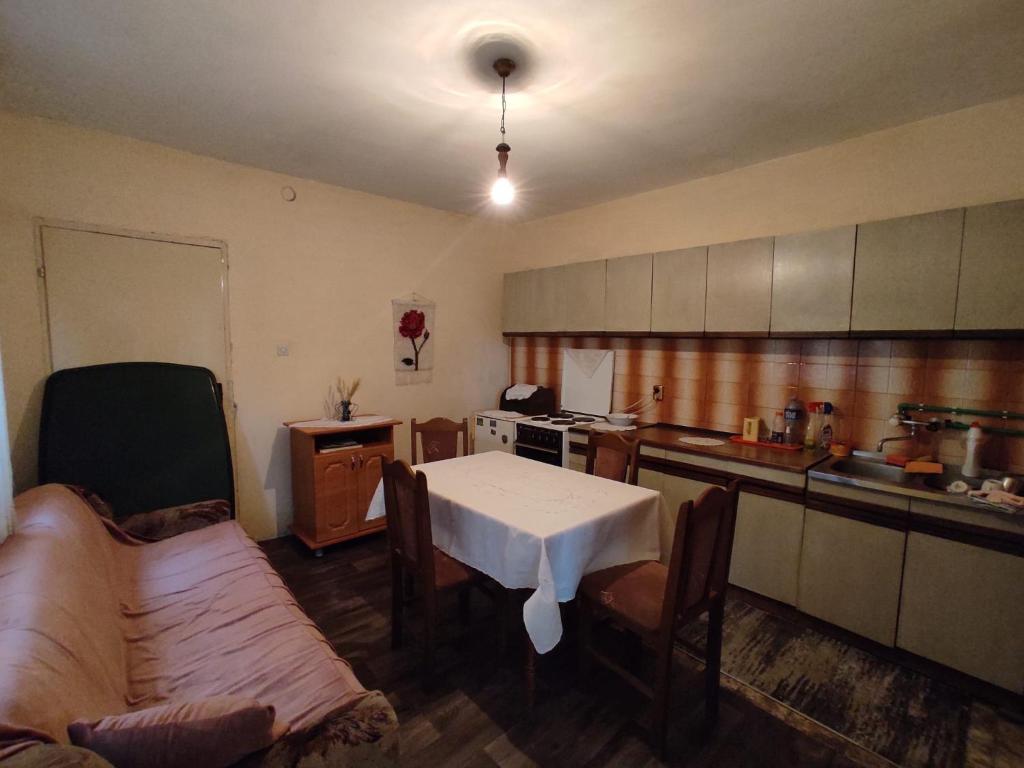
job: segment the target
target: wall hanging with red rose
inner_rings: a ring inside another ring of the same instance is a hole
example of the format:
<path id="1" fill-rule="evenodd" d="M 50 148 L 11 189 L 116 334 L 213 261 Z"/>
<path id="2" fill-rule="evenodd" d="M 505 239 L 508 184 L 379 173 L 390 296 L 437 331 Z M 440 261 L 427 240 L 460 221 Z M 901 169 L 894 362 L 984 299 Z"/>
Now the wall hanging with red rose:
<path id="1" fill-rule="evenodd" d="M 397 385 L 425 383 L 432 381 L 433 353 L 436 342 L 433 337 L 434 329 L 435 306 L 434 302 L 413 293 L 410 297 L 392 300 L 392 308 L 394 339 L 394 360 Z"/>

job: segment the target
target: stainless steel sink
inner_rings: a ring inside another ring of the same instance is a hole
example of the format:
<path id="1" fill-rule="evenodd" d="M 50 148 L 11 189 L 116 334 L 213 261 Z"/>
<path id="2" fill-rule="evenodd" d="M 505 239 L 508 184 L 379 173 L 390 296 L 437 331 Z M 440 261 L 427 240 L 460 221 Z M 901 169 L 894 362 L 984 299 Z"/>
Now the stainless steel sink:
<path id="1" fill-rule="evenodd" d="M 831 464 L 830 470 L 858 478 L 863 478 L 902 485 L 913 481 L 913 476 L 908 475 L 904 472 L 903 468 L 868 459 L 851 457 L 840 459 Z"/>
<path id="2" fill-rule="evenodd" d="M 886 464 L 882 455 L 856 451 L 853 456 L 829 459 L 810 469 L 808 475 L 812 479 L 932 500 L 977 509 L 964 494 L 947 493 L 947 486 L 956 480 L 963 480 L 971 488 L 980 488 L 983 480 L 989 477 L 1001 477 L 999 473 L 986 471 L 981 479 L 962 477 L 959 466 L 947 465 L 942 474 L 926 475 L 906 473 L 903 468 Z"/>

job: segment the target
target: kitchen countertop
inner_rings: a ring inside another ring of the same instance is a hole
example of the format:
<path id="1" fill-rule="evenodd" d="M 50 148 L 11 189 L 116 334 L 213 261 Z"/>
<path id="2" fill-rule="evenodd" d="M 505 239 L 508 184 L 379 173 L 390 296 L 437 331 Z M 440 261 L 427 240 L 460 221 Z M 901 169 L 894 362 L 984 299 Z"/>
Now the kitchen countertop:
<path id="1" fill-rule="evenodd" d="M 801 474 L 830 456 L 829 452 L 821 449 L 816 450 L 785 451 L 727 442 L 731 433 L 661 424 L 640 424 L 636 432 L 643 445 L 744 463 Z M 702 446 L 678 442 L 684 436 L 712 437 L 724 440 L 726 444 L 719 446 Z M 590 430 L 573 428 L 571 432 L 586 433 Z"/>

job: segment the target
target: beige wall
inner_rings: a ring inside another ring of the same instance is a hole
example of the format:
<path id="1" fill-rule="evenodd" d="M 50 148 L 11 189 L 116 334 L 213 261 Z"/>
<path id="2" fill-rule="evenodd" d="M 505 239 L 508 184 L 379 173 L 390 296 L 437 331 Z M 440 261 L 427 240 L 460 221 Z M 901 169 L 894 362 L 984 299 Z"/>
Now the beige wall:
<path id="1" fill-rule="evenodd" d="M 531 222 L 518 226 L 508 270 L 665 250 L 837 226 L 972 204 L 1024 197 L 1024 96 L 952 113 L 722 174 Z"/>
<path id="2" fill-rule="evenodd" d="M 494 226 L 480 220 L 201 157 L 145 143 L 43 120 L 0 113 L 0 323 L 16 484 L 23 489 L 34 482 L 38 410 L 48 363 L 33 237 L 35 216 L 185 236 L 216 238 L 228 243 L 231 328 L 235 393 L 238 406 L 236 462 L 240 484 L 240 521 L 258 539 L 283 533 L 291 518 L 289 462 L 283 420 L 319 416 L 327 385 L 338 375 L 364 377 L 358 400 L 364 412 L 388 413 L 402 419 L 440 415 L 460 417 L 479 407 L 492 406 L 507 376 L 507 351 L 500 334 L 500 276 L 504 263 L 495 249 Z M 396 388 L 392 368 L 390 299 L 415 291 L 438 302 L 434 383 Z M 279 189 L 287 183 L 298 191 L 296 202 L 284 203 Z M 399 455 L 408 454 L 406 426 L 398 434 Z M 289 357 L 276 357 L 277 343 L 290 343 Z"/>

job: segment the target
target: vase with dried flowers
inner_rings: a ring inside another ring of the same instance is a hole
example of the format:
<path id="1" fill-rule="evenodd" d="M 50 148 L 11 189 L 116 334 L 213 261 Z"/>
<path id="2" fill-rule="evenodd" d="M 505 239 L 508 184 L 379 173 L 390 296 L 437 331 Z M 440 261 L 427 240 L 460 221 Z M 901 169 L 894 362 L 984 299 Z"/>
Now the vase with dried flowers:
<path id="1" fill-rule="evenodd" d="M 334 385 L 329 387 L 325 403 L 325 410 L 326 416 L 343 422 L 351 421 L 359 406 L 351 401 L 359 387 L 361 379 L 356 378 L 350 384 L 339 377 Z"/>

